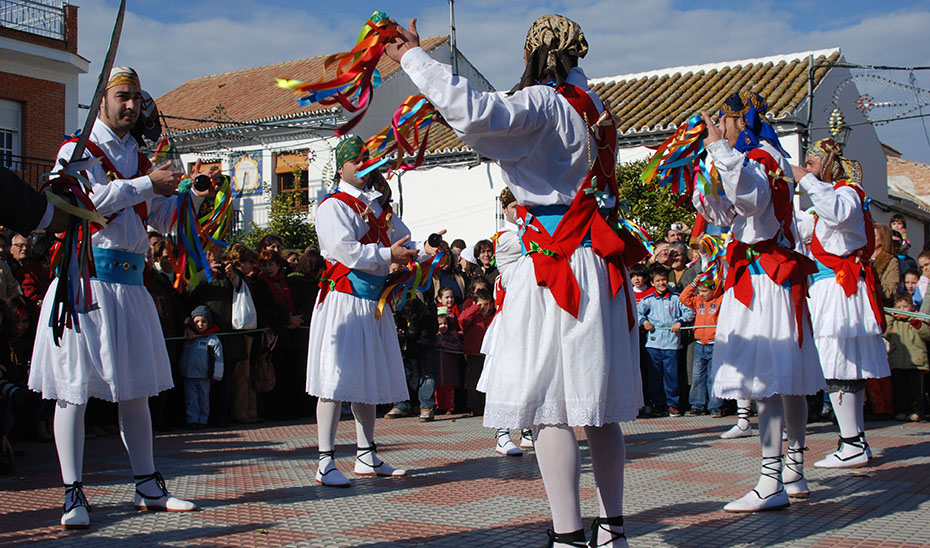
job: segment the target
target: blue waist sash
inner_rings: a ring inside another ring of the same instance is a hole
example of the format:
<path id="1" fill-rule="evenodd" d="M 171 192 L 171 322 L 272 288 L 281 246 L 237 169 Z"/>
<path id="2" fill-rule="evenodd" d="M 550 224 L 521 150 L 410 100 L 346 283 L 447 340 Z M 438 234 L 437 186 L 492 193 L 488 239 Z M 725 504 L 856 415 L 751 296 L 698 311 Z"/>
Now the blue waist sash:
<path id="1" fill-rule="evenodd" d="M 93 251 L 96 274 L 93 279 L 101 281 L 129 285 L 142 286 L 145 261 L 145 255 L 118 250 L 94 247 Z"/>
<path id="2" fill-rule="evenodd" d="M 380 276 L 352 269 L 345 277 L 350 281 L 354 295 L 360 298 L 374 301 L 378 301 L 384 289 L 385 283 L 387 276 Z"/>
<path id="3" fill-rule="evenodd" d="M 528 209 L 529 213 L 539 220 L 550 235 L 554 233 L 563 217 L 568 210 L 570 206 L 561 204 L 538 206 Z M 582 247 L 592 247 L 590 234 L 587 234 L 580 245 Z M 521 252 L 524 256 L 527 254 L 522 238 L 520 238 Z M 608 214 L 610 209 L 601 209 L 600 212 L 604 215 Z"/>
<path id="4" fill-rule="evenodd" d="M 811 278 L 811 283 L 814 283 L 824 279 L 835 278 L 836 274 L 833 270 L 826 266 L 820 261 L 814 258 L 818 271 L 810 276 Z M 865 277 L 865 269 L 860 274 L 860 279 Z"/>

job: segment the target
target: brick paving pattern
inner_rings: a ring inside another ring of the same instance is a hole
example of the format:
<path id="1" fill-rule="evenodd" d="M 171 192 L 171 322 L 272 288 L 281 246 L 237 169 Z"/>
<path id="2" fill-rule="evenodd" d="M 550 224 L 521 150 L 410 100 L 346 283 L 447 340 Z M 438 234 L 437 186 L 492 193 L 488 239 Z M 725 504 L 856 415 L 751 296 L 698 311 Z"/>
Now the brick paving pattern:
<path id="1" fill-rule="evenodd" d="M 326 488 L 315 483 L 316 426 L 307 422 L 265 423 L 249 427 L 163 433 L 155 441 L 157 463 L 173 492 L 202 506 L 196 513 L 140 513 L 133 508 L 130 465 L 117 435 L 86 440 L 85 490 L 94 509 L 90 530 L 66 532 L 58 527 L 63 494 L 54 444 L 21 443 L 16 473 L 0 478 L 0 546 L 224 546 L 277 547 L 287 546 L 448 547 L 543 546 L 549 522 L 548 505 L 532 450 L 521 457 L 501 457 L 494 452 L 493 430 L 482 428 L 479 418 L 441 418 L 432 423 L 419 423 L 416 419 L 378 420 L 377 435 L 381 455 L 393 465 L 410 469 L 407 478 L 357 478 L 352 474 L 355 434 L 353 422 L 342 420 L 337 435 L 337 465 L 354 484 L 350 489 Z M 724 503 L 747 492 L 756 480 L 759 464 L 758 437 L 722 441 L 717 436 L 732 424 L 733 416 L 718 421 L 705 416 L 643 420 L 623 426 L 627 439 L 625 517 L 631 547 L 789 546 L 827 548 L 930 548 L 930 423 L 870 423 L 869 440 L 876 458 L 869 466 L 853 470 L 806 469 L 812 497 L 783 511 L 758 514 L 724 514 Z M 807 462 L 816 461 L 836 446 L 835 426 L 817 422 L 809 426 Z M 583 446 L 582 505 L 588 527 L 598 508 L 590 464 Z"/>

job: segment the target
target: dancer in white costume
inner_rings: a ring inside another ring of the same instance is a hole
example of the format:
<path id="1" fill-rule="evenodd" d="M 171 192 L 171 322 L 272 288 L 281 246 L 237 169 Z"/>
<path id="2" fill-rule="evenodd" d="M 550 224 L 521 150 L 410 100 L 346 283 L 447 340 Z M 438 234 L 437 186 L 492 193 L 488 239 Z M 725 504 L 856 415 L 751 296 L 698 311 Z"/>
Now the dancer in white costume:
<path id="1" fill-rule="evenodd" d="M 811 260 L 796 251 L 797 236 L 792 203 L 794 188 L 791 171 L 773 129 L 764 121 L 765 101 L 760 95 L 746 91 L 732 94 L 723 104 L 719 127 L 704 113 L 708 131 L 706 147 L 719 171 L 725 196 L 708 196 L 703 201 L 695 194 L 693 202 L 698 211 L 713 224 L 731 225 L 733 241 L 728 245 L 727 258 L 729 265 L 716 335 L 713 362 L 715 396 L 724 399 L 757 399 L 762 455 L 761 475 L 755 488 L 743 497 L 724 506 L 726 511 L 747 512 L 783 508 L 789 504 L 789 497 L 806 497 L 809 493 L 802 471 L 807 408 L 804 395 L 815 393 L 825 386 L 812 339 L 806 301 L 806 278 L 815 268 Z M 782 463 L 782 424 L 787 430 L 788 458 L 784 471 Z"/>
<path id="2" fill-rule="evenodd" d="M 588 90 L 587 79 L 576 62 L 587 53 L 587 43 L 579 26 L 562 16 L 550 15 L 537 18 L 528 32 L 524 52 L 526 67 L 519 89 L 511 95 L 479 92 L 420 48 L 414 20 L 386 50 L 468 145 L 501 165 L 505 182 L 516 198 L 524 254 L 513 265 L 505 301 L 487 355 L 485 426 L 500 428 L 537 428 L 536 453 L 552 512 L 554 530 L 549 530 L 549 546 L 584 546 L 579 496 L 580 452 L 572 426 L 585 427 L 600 504 L 599 517 L 594 521 L 592 546 L 627 546 L 622 519 L 624 444 L 618 421 L 634 420 L 642 403 L 634 301 L 624 262 L 637 262 L 646 252 L 626 231 L 615 232 L 605 218 L 615 219 L 616 126 L 600 99 Z"/>
<path id="3" fill-rule="evenodd" d="M 182 174 L 166 163 L 151 170 L 130 132 L 139 118 L 142 98 L 139 77 L 132 68 L 113 67 L 99 113 L 84 155 L 98 157 L 102 163 L 86 171 L 94 190 L 89 195 L 99 213 L 109 219 L 108 224 L 92 236 L 97 277 L 90 282 L 97 308 L 79 316 L 80 330 L 66 329 L 57 347 L 50 329 L 38 329 L 28 387 L 58 401 L 54 419 L 54 432 L 65 488 L 65 503 L 61 524 L 67 528 L 86 528 L 89 524 L 89 506 L 83 492 L 84 413 L 90 396 L 118 403 L 120 433 L 129 456 L 136 484 L 135 505 L 140 510 L 193 511 L 197 505 L 171 496 L 154 464 L 152 427 L 147 398 L 173 386 L 169 361 L 160 324 L 151 297 L 142 282 L 144 255 L 148 248 L 147 223 L 163 233 L 169 230 L 176 207 L 177 186 Z M 53 281 L 43 302 L 41 318 L 50 318 L 59 279 Z M 57 158 L 69 160 L 75 147 L 74 141 L 63 144 Z M 198 206 L 205 193 L 194 198 Z"/>
<path id="4" fill-rule="evenodd" d="M 495 301 L 498 314 L 503 304 L 512 268 L 522 254 L 516 219 L 517 202 L 509 188 L 505 187 L 501 192 L 499 198 L 505 219 L 502 229 L 493 237 L 495 262 L 500 274 L 495 281 Z M 495 449 L 497 453 L 507 456 L 522 456 L 524 449 L 529 449 L 533 447 L 532 429 L 522 429 L 520 445 L 516 445 L 511 437 L 509 428 L 498 428 L 495 435 L 496 440 Z M 495 317 L 488 329 L 482 342 L 482 353 L 486 354 L 493 345 L 497 322 Z M 476 388 L 482 392 L 487 392 L 488 367 L 485 366 Z"/>
<path id="5" fill-rule="evenodd" d="M 357 476 L 405 476 L 407 471 L 387 465 L 377 456 L 374 435 L 376 404 L 407 400 L 408 392 L 395 324 L 389 304 L 380 318 L 376 318 L 377 304 L 392 264 L 406 265 L 408 261 L 433 255 L 438 251 L 427 244 L 418 245 L 419 250 L 405 248 L 411 233 L 398 216 L 394 216 L 389 204 L 381 204 L 382 194 L 368 186 L 369 177 L 362 179 L 355 176 L 364 160 L 362 140 L 355 135 L 340 142 L 335 150 L 340 181 L 337 189 L 319 204 L 316 219 L 320 250 L 329 265 L 323 275 L 309 338 L 306 392 L 319 398 L 317 408 L 319 459 L 316 481 L 326 486 L 349 487 L 350 483 L 334 464 L 334 445 L 342 401 L 350 401 L 356 422 L 357 453 L 354 471 Z"/>
<path id="6" fill-rule="evenodd" d="M 810 251 L 818 266 L 810 291 L 813 333 L 827 387 L 840 430 L 840 439 L 837 451 L 814 463 L 815 467 L 838 468 L 861 466 L 869 462 L 870 451 L 865 438 L 863 403 L 866 379 L 890 376 L 890 370 L 882 334 L 885 328 L 881 297 L 877 292 L 876 275 L 870 261 L 875 244 L 872 219 L 861 183 L 861 168 L 858 163 L 843 157 L 839 145 L 831 139 L 823 139 L 811 145 L 806 158 L 806 168 L 793 166 L 795 177 L 813 202 L 815 218 Z"/>

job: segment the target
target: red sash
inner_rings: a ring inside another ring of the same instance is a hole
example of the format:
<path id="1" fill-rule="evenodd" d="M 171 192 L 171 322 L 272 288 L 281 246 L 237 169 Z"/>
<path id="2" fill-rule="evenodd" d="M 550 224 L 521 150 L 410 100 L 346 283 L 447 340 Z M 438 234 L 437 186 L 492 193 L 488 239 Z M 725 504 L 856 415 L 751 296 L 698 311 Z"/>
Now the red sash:
<path id="1" fill-rule="evenodd" d="M 100 159 L 102 166 L 109 177 L 114 177 L 117 179 L 126 179 L 130 178 L 125 176 L 118 171 L 104 151 L 95 143 L 88 140 L 86 146 L 87 151 L 93 156 Z M 150 161 L 145 155 L 137 151 L 138 160 L 137 171 L 131 178 L 140 177 L 146 175 L 152 167 Z M 134 205 L 133 208 L 143 223 L 146 223 L 148 216 L 147 203 L 144 201 Z M 116 212 L 106 220 L 111 221 L 120 213 Z M 77 143 L 77 137 L 65 142 L 70 143 Z"/>
<path id="2" fill-rule="evenodd" d="M 777 245 L 776 238 L 753 244 L 736 241 L 730 243 L 726 253 L 729 269 L 725 282 L 725 290 L 733 288 L 736 299 L 747 307 L 751 306 L 753 295 L 749 265 L 757 259 L 761 268 L 775 284 L 780 285 L 786 282 L 790 283 L 797 325 L 799 346 L 803 345 L 803 319 L 807 311 L 807 276 L 818 270 L 814 261 L 790 248 Z M 782 176 L 781 170 L 774 158 L 762 149 L 756 148 L 749 152 L 748 158 L 758 162 L 766 169 L 772 193 L 772 200 L 775 216 L 781 225 L 780 232 L 793 248 L 794 238 L 791 229 L 793 222 L 793 207 L 790 191 L 789 180 Z"/>
<path id="3" fill-rule="evenodd" d="M 390 247 L 389 221 L 393 213 L 391 206 L 387 204 L 382 210 L 382 214 L 376 217 L 372 214 L 370 207 L 361 200 L 343 191 L 337 191 L 325 197 L 320 203 L 324 203 L 327 199 L 336 199 L 346 204 L 361 217 L 369 225 L 369 230 L 360 240 L 361 244 L 379 243 L 383 246 Z M 354 294 L 351 283 L 347 277 L 352 269 L 336 261 L 326 261 L 327 267 L 322 275 L 319 283 L 320 291 L 318 305 L 322 303 L 330 290 L 350 294 Z"/>
<path id="4" fill-rule="evenodd" d="M 829 253 L 823 247 L 815 231 L 811 244 L 811 252 L 817 260 L 835 273 L 836 282 L 842 287 L 847 298 L 857 293 L 859 277 L 864 274 L 871 308 L 878 324 L 884 333 L 886 325 L 881 296 L 878 292 L 877 275 L 870 259 L 875 247 L 875 243 L 872 217 L 866 203 L 866 196 L 863 190 L 857 186 L 849 184 L 847 180 L 842 180 L 835 184 L 833 188 L 838 189 L 845 186 L 854 190 L 859 197 L 863 213 L 865 232 L 867 236 L 867 243 L 865 247 L 859 249 L 844 257 Z"/>
<path id="5" fill-rule="evenodd" d="M 624 283 L 626 266 L 634 264 L 647 255 L 646 250 L 637 239 L 625 231 L 616 232 L 598 211 L 598 195 L 617 197 L 618 193 L 614 170 L 616 145 L 616 128 L 612 118 L 608 116 L 606 124 L 597 124 L 600 115 L 589 94 L 576 86 L 564 85 L 557 90 L 584 119 L 594 139 L 597 158 L 567 211 L 552 234 L 522 206 L 517 206 L 517 215 L 524 227 L 522 238 L 525 250 L 532 256 L 537 284 L 548 288 L 559 306 L 577 318 L 580 300 L 580 289 L 568 260 L 589 234 L 594 252 L 606 262 L 611 286 L 611 295 L 615 296 Z M 631 329 L 635 324 L 632 305 L 627 301 L 628 320 Z"/>

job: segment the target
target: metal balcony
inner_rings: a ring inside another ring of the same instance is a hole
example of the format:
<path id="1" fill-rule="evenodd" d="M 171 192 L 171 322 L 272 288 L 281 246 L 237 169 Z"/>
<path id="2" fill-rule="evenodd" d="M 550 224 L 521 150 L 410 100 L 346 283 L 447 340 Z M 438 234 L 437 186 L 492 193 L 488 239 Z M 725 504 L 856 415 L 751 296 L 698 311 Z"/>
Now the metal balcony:
<path id="1" fill-rule="evenodd" d="M 0 27 L 3 27 L 36 35 L 61 40 L 65 40 L 65 12 L 62 0 L 0 0 Z"/>

